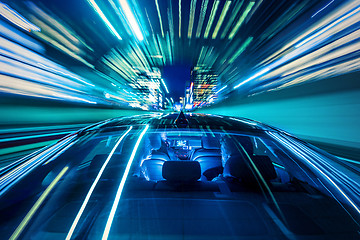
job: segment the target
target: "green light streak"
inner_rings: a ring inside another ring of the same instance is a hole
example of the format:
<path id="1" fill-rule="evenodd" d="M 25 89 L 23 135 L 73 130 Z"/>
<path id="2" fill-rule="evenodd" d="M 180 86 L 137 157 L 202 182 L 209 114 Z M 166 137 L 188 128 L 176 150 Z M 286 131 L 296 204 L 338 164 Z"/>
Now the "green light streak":
<path id="1" fill-rule="evenodd" d="M 239 29 L 245 19 L 255 3 L 256 2 L 249 2 L 248 6 L 247 7 L 240 18 L 235 26 L 232 31 L 231 31 L 229 35 L 229 39 L 232 39 Z"/>
<path id="2" fill-rule="evenodd" d="M 163 37 L 164 37 L 164 33 L 163 28 L 161 15 L 159 7 L 158 0 L 155 0 L 156 7 L 158 15 L 160 25 L 162 36 Z"/>
<path id="3" fill-rule="evenodd" d="M 243 3 L 243 0 L 241 2 L 236 5 L 234 10 L 233 10 L 231 14 L 231 18 L 229 20 L 225 28 L 224 29 L 223 33 L 221 35 L 221 39 L 224 39 L 227 33 L 235 19 L 236 16 L 238 16 L 238 13 Z"/>
<path id="4" fill-rule="evenodd" d="M 190 13 L 189 21 L 188 32 L 188 38 L 190 38 L 191 40 L 192 35 L 194 20 L 195 13 L 196 7 L 196 0 L 191 0 Z"/>
<path id="5" fill-rule="evenodd" d="M 16 137 L 10 138 L 0 139 L 0 143 L 4 142 L 15 141 L 29 139 L 44 137 L 59 135 L 68 134 L 73 132 L 75 131 L 68 131 L 66 132 L 61 132 L 45 134 L 33 135 L 28 136 Z"/>
<path id="6" fill-rule="evenodd" d="M 59 140 L 53 140 L 44 142 L 37 143 L 24 145 L 13 147 L 6 148 L 0 149 L 0 155 L 4 155 L 13 153 L 20 152 L 33 149 L 40 148 L 54 143 L 58 141 Z"/>
<path id="7" fill-rule="evenodd" d="M 29 222 L 38 209 L 44 201 L 51 191 L 55 186 L 64 174 L 65 174 L 69 167 L 65 167 L 57 176 L 46 189 L 33 206 L 27 214 L 11 236 L 10 239 L 13 240 L 18 239 L 18 238 Z"/>
<path id="8" fill-rule="evenodd" d="M 248 46 L 252 41 L 253 39 L 253 37 L 251 37 L 247 38 L 247 39 L 239 49 L 233 56 L 229 61 L 229 63 L 235 62 L 233 61 L 242 54 L 242 53 Z"/>
<path id="9" fill-rule="evenodd" d="M 226 14 L 229 9 L 231 2 L 232 1 L 226 1 L 225 5 L 221 13 L 220 17 L 213 33 L 212 38 L 214 39 L 216 38 L 220 28 L 225 18 Z"/>
<path id="10" fill-rule="evenodd" d="M 94 9 L 102 19 L 112 33 L 120 40 L 122 40 L 122 39 L 115 29 L 106 17 L 94 0 L 88 0 L 89 3 Z"/>
<path id="11" fill-rule="evenodd" d="M 199 38 L 201 33 L 201 31 L 205 17 L 206 13 L 207 7 L 209 0 L 204 0 L 202 3 L 200 14 L 198 25 L 196 33 L 196 38 Z"/>
<path id="12" fill-rule="evenodd" d="M 220 2 L 219 0 L 218 0 L 214 2 L 211 12 L 207 26 L 204 34 L 204 38 L 208 38 L 209 33 L 215 17 L 218 6 Z"/>

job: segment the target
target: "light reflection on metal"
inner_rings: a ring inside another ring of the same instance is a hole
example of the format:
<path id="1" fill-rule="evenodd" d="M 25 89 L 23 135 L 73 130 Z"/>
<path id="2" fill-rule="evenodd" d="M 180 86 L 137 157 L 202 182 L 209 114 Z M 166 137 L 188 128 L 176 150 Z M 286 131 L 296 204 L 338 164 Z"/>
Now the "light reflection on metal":
<path id="1" fill-rule="evenodd" d="M 111 226 L 120 200 L 125 183 L 129 173 L 130 169 L 140 143 L 144 135 L 150 126 L 148 124 L 141 133 L 135 145 L 131 155 L 125 169 L 124 174 L 119 185 L 110 213 L 106 224 L 104 232 L 102 238 L 103 240 L 107 240 L 109 236 Z"/>
<path id="2" fill-rule="evenodd" d="M 66 240 L 70 240 L 77 225 L 86 207 L 93 192 L 103 173 L 106 167 L 114 153 L 118 146 L 129 132 L 131 131 L 133 127 L 131 125 L 130 128 L 122 135 L 113 148 L 102 166 L 88 192 L 77 215 L 76 216 L 72 225 L 66 237 Z"/>
<path id="3" fill-rule="evenodd" d="M 305 157 L 298 148 L 298 147 L 293 144 L 290 147 L 290 144 L 281 139 L 273 133 L 271 132 L 269 132 L 267 133 L 276 139 L 288 148 L 292 149 L 299 157 L 312 166 L 314 170 L 315 170 L 319 173 L 336 188 L 338 192 L 342 195 L 351 206 L 360 214 L 360 210 L 359 208 L 347 194 L 330 178 L 328 174 L 332 174 L 328 172 L 327 174 L 317 166 L 315 164 L 309 157 Z"/>
<path id="4" fill-rule="evenodd" d="M 39 208 L 51 191 L 62 177 L 67 171 L 70 168 L 66 166 L 62 170 L 55 178 L 45 190 L 38 199 L 24 218 L 20 224 L 16 229 L 9 239 L 13 240 L 18 239 L 22 232 L 26 227 L 29 222 Z"/>

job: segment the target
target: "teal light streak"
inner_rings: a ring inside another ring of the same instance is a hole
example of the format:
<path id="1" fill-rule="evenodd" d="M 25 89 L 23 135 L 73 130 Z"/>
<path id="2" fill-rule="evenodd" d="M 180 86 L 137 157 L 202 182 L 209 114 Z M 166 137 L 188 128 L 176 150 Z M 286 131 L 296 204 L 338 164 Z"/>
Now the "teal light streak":
<path id="1" fill-rule="evenodd" d="M 208 38 L 209 33 L 215 17 L 218 7 L 218 6 L 220 2 L 219 0 L 218 0 L 214 2 L 211 12 L 207 26 L 205 30 L 204 37 L 204 38 Z"/>
<path id="2" fill-rule="evenodd" d="M 247 7 L 238 21 L 231 32 L 230 31 L 229 38 L 230 39 L 232 39 L 234 36 L 238 31 L 243 22 L 247 16 L 248 14 L 251 10 L 255 3 L 256 2 L 249 2 L 248 6 Z"/>
<path id="3" fill-rule="evenodd" d="M 190 13 L 189 21 L 188 32 L 188 38 L 190 38 L 191 40 L 192 34 L 194 21 L 196 6 L 196 0 L 191 0 Z"/>
<path id="4" fill-rule="evenodd" d="M 59 135 L 67 134 L 75 132 L 73 131 L 69 131 L 67 132 L 62 132 L 47 134 L 43 134 L 27 136 L 17 137 L 10 138 L 0 139 L 0 143 L 4 142 L 15 141 L 23 140 L 28 139 L 44 137 Z"/>
<path id="5" fill-rule="evenodd" d="M 163 39 L 164 37 L 164 32 L 162 22 L 161 14 L 158 2 L 158 0 L 155 0 L 156 7 L 158 15 L 160 26 Z"/>
<path id="6" fill-rule="evenodd" d="M 142 41 L 144 38 L 139 26 L 130 8 L 126 0 L 119 0 L 120 5 L 129 23 L 129 24 L 136 36 L 139 41 Z"/>
<path id="7" fill-rule="evenodd" d="M 130 168 L 134 159 L 136 153 L 140 143 L 144 135 L 148 129 L 150 125 L 146 125 L 145 129 L 143 130 L 138 139 L 135 145 L 132 153 L 128 162 L 123 176 L 119 185 L 118 191 L 117 191 L 114 202 L 111 209 L 108 220 L 106 224 L 106 225 L 103 236 L 102 235 L 102 240 L 107 240 L 109 235 L 111 226 L 117 209 L 124 186 L 130 170 Z"/>
<path id="8" fill-rule="evenodd" d="M 110 153 L 107 158 L 100 170 L 90 189 L 87 194 L 83 203 L 71 227 L 67 235 L 66 240 L 70 240 L 77 225 L 86 207 L 91 196 L 105 169 L 107 165 L 114 153 L 118 146 L 122 141 L 127 134 L 131 131 L 133 127 L 131 125 L 130 128 L 123 134 L 115 145 Z"/>
<path id="9" fill-rule="evenodd" d="M 99 15 L 105 23 L 111 32 L 120 40 L 122 40 L 122 39 L 115 29 L 106 17 L 94 0 L 88 0 L 89 3 Z"/>
<path id="10" fill-rule="evenodd" d="M 216 26 L 213 33 L 212 38 L 214 39 L 216 38 L 222 24 L 225 18 L 226 14 L 229 9 L 231 2 L 232 1 L 226 1 L 225 5 L 220 15 L 220 17 Z"/>
<path id="11" fill-rule="evenodd" d="M 206 12 L 209 0 L 204 0 L 202 3 L 200 15 L 198 23 L 198 25 L 196 33 L 196 38 L 199 38 L 200 36 L 203 24 L 206 14 Z"/>

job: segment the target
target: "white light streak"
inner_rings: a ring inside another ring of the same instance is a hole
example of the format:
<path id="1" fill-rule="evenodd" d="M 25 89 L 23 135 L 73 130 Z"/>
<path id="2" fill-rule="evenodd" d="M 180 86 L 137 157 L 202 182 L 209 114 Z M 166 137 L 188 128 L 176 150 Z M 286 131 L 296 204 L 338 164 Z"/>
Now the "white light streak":
<path id="1" fill-rule="evenodd" d="M 140 28 L 129 6 L 126 0 L 119 0 L 120 5 L 129 23 L 129 24 L 136 36 L 139 41 L 142 41 L 144 38 Z"/>
<path id="2" fill-rule="evenodd" d="M 121 137 L 115 145 L 104 163 L 100 170 L 91 187 L 85 198 L 85 199 L 73 223 L 67 235 L 66 240 L 70 240 L 75 229 L 86 207 L 91 196 L 107 165 L 114 153 L 116 149 L 121 142 L 127 134 L 131 131 L 132 127 L 131 125 L 130 127 Z"/>
<path id="3" fill-rule="evenodd" d="M 103 236 L 102 235 L 102 240 L 107 240 L 109 235 L 110 230 L 118 205 L 124 186 L 130 170 L 130 168 L 134 159 L 136 153 L 140 143 L 144 135 L 148 129 L 150 125 L 146 125 L 145 129 L 143 130 L 138 139 L 134 147 L 134 149 L 127 164 L 125 171 L 120 183 L 118 190 L 116 194 L 115 199 L 110 212 L 108 220 L 106 224 L 106 225 Z"/>

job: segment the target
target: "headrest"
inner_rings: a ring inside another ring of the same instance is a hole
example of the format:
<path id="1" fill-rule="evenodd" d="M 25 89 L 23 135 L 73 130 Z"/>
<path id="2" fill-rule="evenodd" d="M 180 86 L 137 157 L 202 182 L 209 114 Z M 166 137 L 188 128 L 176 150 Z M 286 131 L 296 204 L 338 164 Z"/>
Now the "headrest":
<path id="1" fill-rule="evenodd" d="M 202 147 L 205 149 L 220 149 L 220 144 L 219 140 L 215 137 L 203 136 L 201 140 L 202 142 Z"/>
<path id="2" fill-rule="evenodd" d="M 253 164 L 252 164 L 247 160 L 244 159 L 242 155 L 235 155 L 230 157 L 227 161 L 224 172 L 226 171 L 228 173 L 232 176 L 241 179 L 246 182 L 250 182 L 257 183 L 253 173 L 254 169 L 254 164 L 257 170 L 256 172 L 260 173 L 264 180 L 268 181 L 269 180 L 276 179 L 277 175 L 270 159 L 268 156 L 253 156 L 251 160 Z"/>
<path id="3" fill-rule="evenodd" d="M 157 150 L 161 148 L 161 135 L 158 133 L 152 133 L 154 134 L 149 134 L 148 139 L 149 137 L 150 143 L 150 144 L 153 150 Z"/>
<path id="4" fill-rule="evenodd" d="M 190 182 L 197 181 L 201 176 L 201 171 L 200 164 L 196 161 L 165 161 L 162 170 L 162 175 L 167 181 L 174 182 Z"/>
<path id="5" fill-rule="evenodd" d="M 228 156 L 236 155 L 240 154 L 242 152 L 241 150 L 242 148 L 238 145 L 240 144 L 246 151 L 250 156 L 253 155 L 253 145 L 250 137 L 246 136 L 242 136 L 232 135 L 231 137 L 227 136 L 223 136 L 222 141 L 222 148 L 224 152 L 225 155 L 230 155 Z"/>
<path id="6" fill-rule="evenodd" d="M 170 160 L 169 156 L 165 153 L 157 151 L 152 151 L 151 155 L 151 159 L 160 159 L 165 161 L 169 161 Z"/>

